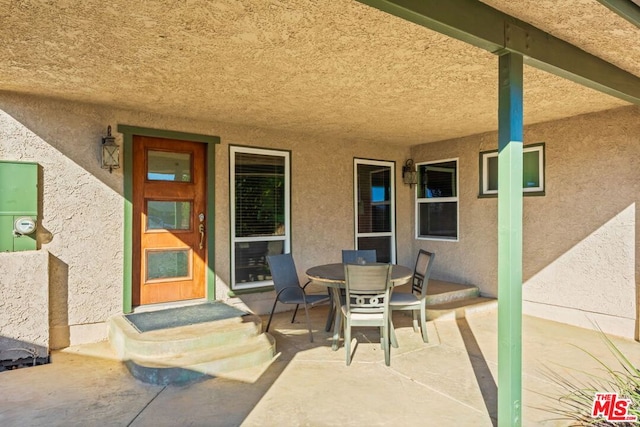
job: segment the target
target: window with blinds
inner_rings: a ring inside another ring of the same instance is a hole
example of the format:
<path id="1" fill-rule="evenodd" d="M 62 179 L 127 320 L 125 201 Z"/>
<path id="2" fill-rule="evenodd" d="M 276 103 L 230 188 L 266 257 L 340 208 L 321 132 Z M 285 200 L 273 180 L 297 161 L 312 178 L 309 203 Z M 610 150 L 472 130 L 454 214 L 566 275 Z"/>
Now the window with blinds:
<path id="1" fill-rule="evenodd" d="M 449 240 L 458 240 L 458 159 L 442 161 L 418 164 L 418 176 L 416 213 L 417 223 L 417 238 L 423 238 Z"/>
<path id="2" fill-rule="evenodd" d="M 231 226 L 233 231 L 232 242 L 232 288 L 237 289 L 268 286 L 273 284 L 265 256 L 289 252 L 290 199 L 290 153 L 286 151 L 259 149 L 244 147 L 230 146 L 230 168 L 232 172 L 230 185 L 231 203 Z"/>

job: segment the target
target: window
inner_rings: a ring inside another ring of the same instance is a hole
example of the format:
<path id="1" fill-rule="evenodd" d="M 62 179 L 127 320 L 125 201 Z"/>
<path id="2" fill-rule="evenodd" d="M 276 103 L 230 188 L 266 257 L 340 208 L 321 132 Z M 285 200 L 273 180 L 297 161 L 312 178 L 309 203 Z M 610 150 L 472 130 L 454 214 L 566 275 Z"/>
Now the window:
<path id="1" fill-rule="evenodd" d="M 523 191 L 525 195 L 545 195 L 544 182 L 544 144 L 540 143 L 523 147 Z M 480 153 L 480 196 L 496 196 L 498 193 L 498 151 L 494 150 Z"/>
<path id="2" fill-rule="evenodd" d="M 417 224 L 417 238 L 458 241 L 458 159 L 451 159 L 442 161 L 417 164 L 418 176 L 416 212 Z"/>
<path id="3" fill-rule="evenodd" d="M 230 193 L 232 242 L 231 259 L 232 268 L 231 275 L 232 289 L 244 289 L 268 286 L 273 284 L 266 259 L 267 255 L 287 253 L 290 249 L 290 152 L 242 147 L 230 146 Z"/>
<path id="4" fill-rule="evenodd" d="M 395 172 L 394 162 L 358 159 L 354 159 L 354 169 L 355 237 L 355 249 L 375 249 L 378 262 L 395 262 L 395 196 L 394 192 L 395 184 L 394 180 Z"/>

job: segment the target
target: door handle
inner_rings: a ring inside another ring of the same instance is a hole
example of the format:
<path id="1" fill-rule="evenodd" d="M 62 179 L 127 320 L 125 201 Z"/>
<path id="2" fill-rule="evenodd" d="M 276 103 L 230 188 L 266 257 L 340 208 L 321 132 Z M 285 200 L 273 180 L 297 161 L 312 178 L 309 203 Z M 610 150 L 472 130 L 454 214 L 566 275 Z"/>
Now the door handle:
<path id="1" fill-rule="evenodd" d="M 203 250 L 204 244 L 205 228 L 204 224 L 200 224 L 199 227 L 200 239 L 199 248 Z"/>

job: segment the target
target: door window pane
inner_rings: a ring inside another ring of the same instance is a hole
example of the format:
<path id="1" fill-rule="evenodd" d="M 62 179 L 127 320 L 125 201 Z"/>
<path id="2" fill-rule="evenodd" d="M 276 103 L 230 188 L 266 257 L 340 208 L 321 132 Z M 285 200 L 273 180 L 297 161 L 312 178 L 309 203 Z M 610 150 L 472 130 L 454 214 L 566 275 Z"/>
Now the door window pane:
<path id="1" fill-rule="evenodd" d="M 394 261 L 391 259 L 392 239 L 390 236 L 381 236 L 377 237 L 359 237 L 357 246 L 359 250 L 376 250 L 376 258 L 377 262 L 386 263 L 391 263 Z"/>
<path id="2" fill-rule="evenodd" d="M 391 232 L 391 172 L 389 167 L 381 167 L 380 165 L 362 164 L 357 164 L 358 178 L 357 182 L 358 190 L 358 233 Z"/>
<path id="3" fill-rule="evenodd" d="M 187 230 L 191 229 L 190 223 L 191 215 L 191 202 L 185 201 L 147 201 L 147 230 L 163 229 L 166 230 Z"/>
<path id="4" fill-rule="evenodd" d="M 185 278 L 190 277 L 190 249 L 182 250 L 146 250 L 147 281 L 153 280 L 175 278 Z"/>
<path id="5" fill-rule="evenodd" d="M 150 181 L 163 181 L 186 182 L 191 182 L 191 153 L 182 153 L 162 151 L 157 151 L 149 150 L 147 153 L 147 179 Z"/>

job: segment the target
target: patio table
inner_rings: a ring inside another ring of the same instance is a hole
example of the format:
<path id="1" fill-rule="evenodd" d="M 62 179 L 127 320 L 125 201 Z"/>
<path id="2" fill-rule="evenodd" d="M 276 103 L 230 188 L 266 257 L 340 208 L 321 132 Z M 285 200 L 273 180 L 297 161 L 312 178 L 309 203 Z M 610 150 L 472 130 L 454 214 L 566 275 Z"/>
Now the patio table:
<path id="1" fill-rule="evenodd" d="M 333 309 L 335 313 L 334 324 L 334 330 L 332 346 L 332 350 L 336 351 L 338 346 L 342 316 L 341 317 L 340 306 L 341 296 L 340 289 L 345 289 L 345 279 L 344 264 L 340 263 L 333 263 L 311 267 L 305 273 L 312 282 L 319 285 L 328 287 L 332 293 Z M 393 287 L 405 284 L 410 280 L 413 275 L 413 270 L 405 266 L 392 264 L 391 282 Z"/>

